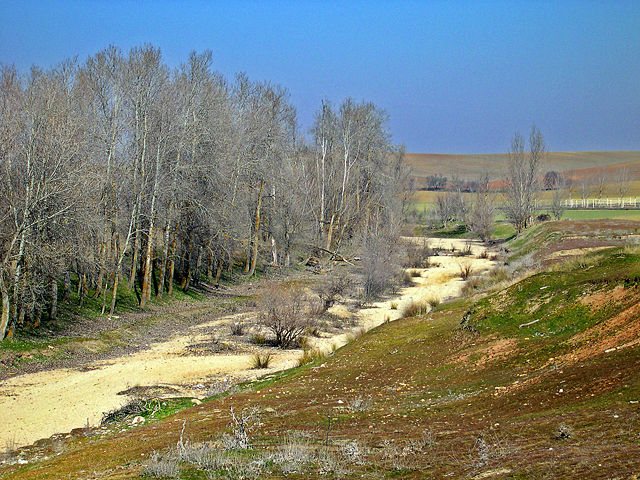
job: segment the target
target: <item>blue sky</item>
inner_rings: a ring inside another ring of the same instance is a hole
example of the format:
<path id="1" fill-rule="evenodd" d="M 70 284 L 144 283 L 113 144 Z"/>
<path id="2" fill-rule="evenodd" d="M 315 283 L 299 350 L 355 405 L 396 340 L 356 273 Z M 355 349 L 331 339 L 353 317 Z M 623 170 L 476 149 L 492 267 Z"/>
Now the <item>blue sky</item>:
<path id="1" fill-rule="evenodd" d="M 212 49 L 215 69 L 229 76 L 242 70 L 255 80 L 271 80 L 289 89 L 303 127 L 307 130 L 322 97 L 337 103 L 346 96 L 373 101 L 388 112 L 394 141 L 405 144 L 408 152 L 483 153 L 507 151 L 514 130 L 527 131 L 533 122 L 541 129 L 551 150 L 640 150 L 640 1 L 513 1 L 497 2 L 408 1 L 223 1 L 217 2 L 139 1 L 0 1 L 0 63 L 13 64 L 25 72 L 32 63 L 48 67 L 75 54 L 81 60 L 112 43 L 125 50 L 148 41 L 162 48 L 166 63 L 176 67 L 192 50 Z"/>

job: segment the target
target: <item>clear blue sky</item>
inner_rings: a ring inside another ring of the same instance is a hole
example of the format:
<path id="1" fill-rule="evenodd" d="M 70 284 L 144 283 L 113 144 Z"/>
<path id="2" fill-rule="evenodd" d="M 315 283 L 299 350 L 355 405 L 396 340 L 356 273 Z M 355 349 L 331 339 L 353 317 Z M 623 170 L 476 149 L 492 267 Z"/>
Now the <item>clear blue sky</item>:
<path id="1" fill-rule="evenodd" d="M 76 54 L 80 60 L 112 43 L 125 50 L 148 41 L 162 48 L 166 63 L 175 67 L 193 50 L 213 50 L 215 69 L 229 76 L 244 70 L 253 79 L 274 81 L 288 88 L 304 128 L 309 128 L 315 110 L 324 96 L 337 103 L 346 96 L 373 101 L 389 113 L 394 142 L 405 144 L 409 152 L 482 153 L 507 151 L 514 130 L 527 131 L 533 121 L 542 131 L 551 150 L 640 150 L 640 1 L 543 1 L 467 2 L 439 1 L 410 2 L 390 1 L 217 1 L 203 2 L 153 1 L 0 1 L 0 61 L 26 71 L 32 63 L 47 67 Z"/>

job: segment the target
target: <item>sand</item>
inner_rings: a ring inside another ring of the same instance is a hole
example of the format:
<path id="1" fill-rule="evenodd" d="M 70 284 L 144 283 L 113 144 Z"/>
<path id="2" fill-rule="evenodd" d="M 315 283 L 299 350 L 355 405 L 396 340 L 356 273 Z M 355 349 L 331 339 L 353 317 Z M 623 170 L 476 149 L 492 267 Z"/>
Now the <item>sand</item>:
<path id="1" fill-rule="evenodd" d="M 217 378 L 250 380 L 266 374 L 293 367 L 303 352 L 299 350 L 271 350 L 273 358 L 269 369 L 251 370 L 251 360 L 254 352 L 211 354 L 197 354 L 186 348 L 210 337 L 206 332 L 208 328 L 223 325 L 237 320 L 238 315 L 230 315 L 191 328 L 181 334 L 130 355 L 92 363 L 81 369 L 60 369 L 16 376 L 0 383 L 0 450 L 28 445 L 57 433 L 68 432 L 75 428 L 99 425 L 103 413 L 122 406 L 131 398 L 119 393 L 138 386 L 169 386 L 175 389 L 173 395 L 200 397 L 206 394 L 201 385 Z M 344 345 L 352 338 L 354 330 L 368 330 L 385 322 L 398 319 L 405 305 L 414 300 L 436 297 L 443 301 L 460 295 L 463 281 L 457 277 L 460 262 L 471 262 L 474 274 L 490 269 L 494 262 L 487 259 L 441 255 L 431 258 L 441 266 L 420 270 L 421 276 L 414 279 L 415 285 L 400 290 L 397 296 L 374 304 L 357 312 L 357 325 L 352 329 L 331 337 L 312 340 L 314 347 L 326 350 Z M 461 250 L 467 242 L 463 240 L 429 239 L 430 245 L 450 249 L 452 245 Z M 472 241 L 472 251 L 476 257 L 484 247 Z M 336 314 L 347 313 L 343 306 L 338 305 L 331 310 Z"/>

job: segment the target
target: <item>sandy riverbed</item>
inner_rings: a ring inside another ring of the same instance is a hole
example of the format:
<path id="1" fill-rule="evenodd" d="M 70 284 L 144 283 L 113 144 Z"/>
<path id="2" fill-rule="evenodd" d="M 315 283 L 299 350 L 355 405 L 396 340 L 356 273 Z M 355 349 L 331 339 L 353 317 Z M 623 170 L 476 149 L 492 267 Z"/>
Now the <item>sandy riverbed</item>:
<path id="1" fill-rule="evenodd" d="M 250 370 L 253 352 L 204 354 L 195 354 L 187 348 L 209 337 L 207 329 L 223 326 L 238 319 L 238 315 L 230 315 L 194 327 L 183 333 L 168 340 L 154 344 L 148 349 L 118 358 L 95 362 L 82 369 L 61 369 L 22 375 L 0 382 L 0 451 L 8 447 L 16 448 L 61 432 L 67 432 L 75 428 L 98 425 L 104 413 L 125 404 L 129 397 L 117 394 L 137 386 L 166 386 L 174 389 L 174 395 L 202 396 L 207 392 L 197 387 L 215 378 L 238 379 L 246 380 L 294 366 L 302 352 L 298 350 L 275 351 L 269 370 Z M 457 277 L 460 262 L 471 262 L 475 274 L 493 267 L 491 260 L 476 258 L 484 247 L 472 242 L 473 257 L 458 258 L 447 255 L 432 257 L 440 266 L 421 271 L 421 276 L 414 279 L 415 285 L 403 289 L 393 298 L 379 302 L 358 312 L 358 324 L 354 329 L 371 329 L 388 320 L 398 320 L 404 306 L 413 300 L 434 297 L 444 300 L 458 296 L 464 282 Z M 327 349 L 344 345 L 348 340 L 350 331 L 329 338 L 315 339 L 315 347 Z M 467 242 L 463 240 L 429 239 L 430 246 L 462 249 Z M 339 315 L 341 306 L 336 306 L 333 311 Z"/>

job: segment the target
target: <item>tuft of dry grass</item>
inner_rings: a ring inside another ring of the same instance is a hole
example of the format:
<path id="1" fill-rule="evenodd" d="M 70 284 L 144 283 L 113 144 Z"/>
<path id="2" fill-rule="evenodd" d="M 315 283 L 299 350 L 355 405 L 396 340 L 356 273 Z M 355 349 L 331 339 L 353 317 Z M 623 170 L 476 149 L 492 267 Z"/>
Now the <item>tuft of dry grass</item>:
<path id="1" fill-rule="evenodd" d="M 230 324 L 230 329 L 232 337 L 233 336 L 242 336 L 244 333 L 244 325 L 241 323 L 237 322 Z"/>
<path id="2" fill-rule="evenodd" d="M 421 300 L 417 301 L 413 301 L 411 302 L 403 308 L 402 315 L 403 318 L 407 318 L 425 314 L 431 312 L 432 308 L 430 304 L 427 300 Z"/>
<path id="3" fill-rule="evenodd" d="M 462 261 L 464 262 L 458 262 L 459 272 L 459 277 L 463 280 L 467 280 L 471 275 L 473 268 L 472 269 L 472 264 L 470 262 L 466 262 Z"/>
<path id="4" fill-rule="evenodd" d="M 298 359 L 297 364 L 298 367 L 326 358 L 327 356 L 326 352 L 315 349 L 305 349 L 302 356 Z"/>
<path id="5" fill-rule="evenodd" d="M 269 368 L 270 363 L 272 359 L 271 353 L 262 354 L 256 353 L 252 359 L 252 369 L 264 369 Z"/>

